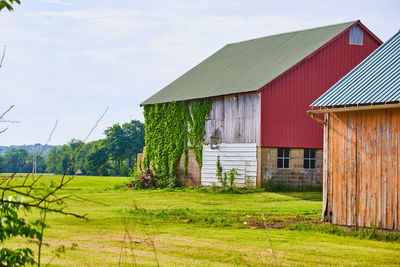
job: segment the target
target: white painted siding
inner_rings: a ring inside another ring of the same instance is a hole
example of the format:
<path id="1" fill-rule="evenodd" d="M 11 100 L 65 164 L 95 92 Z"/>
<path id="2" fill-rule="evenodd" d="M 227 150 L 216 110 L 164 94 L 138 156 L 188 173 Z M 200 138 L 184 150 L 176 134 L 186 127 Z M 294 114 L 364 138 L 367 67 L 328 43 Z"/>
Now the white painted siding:
<path id="1" fill-rule="evenodd" d="M 202 158 L 203 165 L 201 171 L 201 185 L 209 186 L 213 184 L 220 185 L 216 177 L 216 168 L 217 156 L 220 156 L 220 163 L 223 169 L 223 173 L 228 171 L 233 168 L 237 169 L 239 174 L 236 179 L 235 184 L 240 187 L 244 185 L 245 179 L 248 175 L 251 179 L 251 184 L 256 185 L 257 166 L 256 147 L 256 143 L 219 143 L 219 149 L 211 149 L 209 145 L 204 145 Z"/>

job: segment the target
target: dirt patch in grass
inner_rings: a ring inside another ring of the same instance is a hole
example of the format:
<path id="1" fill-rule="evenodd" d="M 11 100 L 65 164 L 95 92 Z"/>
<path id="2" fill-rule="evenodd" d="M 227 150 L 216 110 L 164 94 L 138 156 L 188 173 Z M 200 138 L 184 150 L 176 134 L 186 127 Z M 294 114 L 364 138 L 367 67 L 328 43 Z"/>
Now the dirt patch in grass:
<path id="1" fill-rule="evenodd" d="M 277 219 L 277 216 L 272 214 L 266 214 L 265 216 L 266 220 L 266 224 L 268 228 L 279 229 L 283 229 L 296 225 L 301 222 L 305 222 L 313 225 L 320 224 L 322 223 L 320 219 L 317 217 L 307 217 L 303 216 L 287 217 L 278 217 Z M 245 227 L 251 229 L 255 229 L 264 228 L 264 221 L 258 218 L 256 219 L 250 219 L 250 217 L 248 221 L 247 219 L 244 223 Z"/>

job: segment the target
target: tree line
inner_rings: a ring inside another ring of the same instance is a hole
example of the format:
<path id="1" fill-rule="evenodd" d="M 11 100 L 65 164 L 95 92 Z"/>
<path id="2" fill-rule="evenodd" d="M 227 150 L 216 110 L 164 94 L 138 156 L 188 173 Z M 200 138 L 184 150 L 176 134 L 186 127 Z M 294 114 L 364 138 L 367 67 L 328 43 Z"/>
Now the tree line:
<path id="1" fill-rule="evenodd" d="M 136 154 L 142 152 L 145 142 L 145 128 L 144 124 L 137 120 L 132 121 L 121 125 L 117 123 L 106 129 L 104 133 L 106 138 L 86 143 L 85 145 L 81 140 L 73 139 L 68 143 L 61 146 L 52 146 L 46 155 L 35 152 L 36 173 L 47 173 L 64 174 L 65 170 L 70 175 L 74 174 L 89 175 L 114 176 L 128 176 L 131 170 L 136 163 Z M 30 173 L 33 169 L 34 155 L 26 150 L 21 148 L 11 148 L 4 152 L 0 157 L 0 173 Z"/>

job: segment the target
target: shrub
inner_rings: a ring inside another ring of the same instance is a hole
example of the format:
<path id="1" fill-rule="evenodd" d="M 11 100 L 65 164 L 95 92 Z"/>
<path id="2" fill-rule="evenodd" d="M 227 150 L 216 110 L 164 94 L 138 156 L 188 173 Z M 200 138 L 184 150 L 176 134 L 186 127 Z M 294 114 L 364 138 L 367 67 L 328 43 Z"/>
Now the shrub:
<path id="1" fill-rule="evenodd" d="M 236 168 L 232 168 L 228 173 L 229 187 L 229 189 L 233 189 L 235 185 L 234 182 L 236 178 L 236 174 L 237 175 L 239 174 Z M 224 177 L 225 175 L 227 173 L 224 173 Z"/>
<path id="2" fill-rule="evenodd" d="M 218 186 L 214 183 L 212 183 L 211 187 L 211 191 L 214 192 L 216 192 L 218 190 Z"/>
<path id="3" fill-rule="evenodd" d="M 216 169 L 217 167 L 216 174 L 217 180 L 219 181 L 222 187 L 227 187 L 228 185 L 227 181 L 228 179 L 225 173 L 223 175 L 222 171 L 223 171 L 222 167 L 220 163 L 220 158 L 221 157 L 217 156 Z"/>
<path id="4" fill-rule="evenodd" d="M 251 178 L 252 177 L 248 176 L 245 178 L 244 185 L 245 189 L 250 189 L 248 188 L 252 187 Z"/>

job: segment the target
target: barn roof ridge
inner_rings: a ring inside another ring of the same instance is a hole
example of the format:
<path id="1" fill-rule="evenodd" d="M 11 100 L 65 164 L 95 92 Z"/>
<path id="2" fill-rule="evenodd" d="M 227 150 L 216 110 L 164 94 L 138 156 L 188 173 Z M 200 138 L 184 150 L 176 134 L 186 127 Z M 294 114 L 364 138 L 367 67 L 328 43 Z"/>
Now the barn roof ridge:
<path id="1" fill-rule="evenodd" d="M 225 44 L 228 45 L 233 45 L 257 40 L 269 38 L 276 37 L 283 35 L 298 33 L 305 32 L 305 31 L 321 29 L 329 27 L 342 25 L 344 24 L 348 25 L 352 25 L 359 21 L 360 20 L 355 20 L 351 21 L 347 21 L 347 22 L 331 24 L 317 27 L 312 27 L 304 29 L 298 30 L 294 30 L 292 31 L 279 33 L 266 36 L 259 37 L 253 38 L 246 40 L 231 43 Z"/>
<path id="2" fill-rule="evenodd" d="M 228 44 L 223 47 L 143 102 L 142 101 L 141 105 L 179 101 L 248 92 L 253 92 L 262 88 L 304 60 L 339 35 L 346 31 L 356 23 L 364 27 L 359 20 L 344 23 L 328 25 L 320 27 L 284 33 Z"/>

